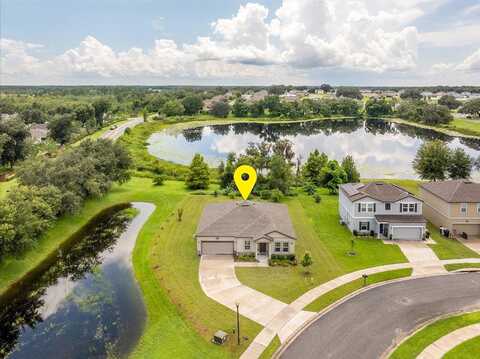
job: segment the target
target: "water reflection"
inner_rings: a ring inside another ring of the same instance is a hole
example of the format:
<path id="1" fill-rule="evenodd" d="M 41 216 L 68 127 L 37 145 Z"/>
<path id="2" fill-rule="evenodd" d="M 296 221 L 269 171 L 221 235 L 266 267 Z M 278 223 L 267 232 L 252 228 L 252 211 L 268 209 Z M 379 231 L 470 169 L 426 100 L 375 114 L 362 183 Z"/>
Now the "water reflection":
<path id="1" fill-rule="evenodd" d="M 250 142 L 259 142 L 263 141 L 274 142 L 282 138 L 288 138 L 293 142 L 296 154 L 305 159 L 312 150 L 317 149 L 338 160 L 349 154 L 354 156 L 363 177 L 378 178 L 416 178 L 411 163 L 419 147 L 424 141 L 440 139 L 446 142 L 452 147 L 460 147 L 475 158 L 479 156 L 480 140 L 458 138 L 426 129 L 374 119 L 365 120 L 353 119 L 354 120 L 312 121 L 268 124 L 248 123 L 208 126 L 185 130 L 181 134 L 168 132 L 168 130 L 153 134 L 149 139 L 148 151 L 159 158 L 182 164 L 189 164 L 195 152 L 202 153 L 209 164 L 215 166 L 225 159 L 229 152 L 242 153 Z M 478 179 L 478 172 L 473 175 Z"/>
<path id="2" fill-rule="evenodd" d="M 125 210 L 125 206 L 118 206 L 101 214 L 80 233 L 67 244 L 53 257 L 48 259 L 22 283 L 13 288 L 0 298 L 0 357 L 17 358 L 30 358 L 34 356 L 49 358 L 73 358 L 102 357 L 124 355 L 130 351 L 141 333 L 145 317 L 145 311 L 139 290 L 128 262 L 129 254 L 135 242 L 135 236 L 131 238 L 122 234 L 126 229 L 130 219 Z"/>

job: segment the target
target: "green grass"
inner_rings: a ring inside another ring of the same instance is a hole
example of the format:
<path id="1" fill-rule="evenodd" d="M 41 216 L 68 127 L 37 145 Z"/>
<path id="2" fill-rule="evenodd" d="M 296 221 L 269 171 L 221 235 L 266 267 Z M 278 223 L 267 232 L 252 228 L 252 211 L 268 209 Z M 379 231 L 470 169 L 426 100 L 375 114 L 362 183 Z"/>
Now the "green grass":
<path id="1" fill-rule="evenodd" d="M 451 122 L 446 126 L 446 127 L 452 130 L 468 135 L 476 136 L 480 136 L 480 120 L 456 118 Z"/>
<path id="2" fill-rule="evenodd" d="M 437 340 L 451 332 L 457 329 L 480 322 L 480 312 L 475 312 L 473 313 L 459 315 L 439 320 L 427 326 L 416 333 L 405 341 L 394 351 L 390 357 L 390 359 L 409 359 L 417 357 L 424 349 Z M 452 358 L 464 358 L 462 357 L 449 357 Z"/>
<path id="3" fill-rule="evenodd" d="M 344 297 L 364 287 L 362 278 L 353 281 L 328 292 L 307 306 L 305 310 L 318 312 L 322 310 Z M 367 280 L 367 286 L 386 281 L 401 278 L 408 277 L 412 274 L 412 269 L 399 269 L 401 270 L 388 271 L 370 275 Z"/>
<path id="4" fill-rule="evenodd" d="M 464 342 L 445 354 L 442 359 L 478 359 L 480 351 L 480 336 L 473 338 Z"/>
<path id="5" fill-rule="evenodd" d="M 198 280 L 198 258 L 195 251 L 192 235 L 204 204 L 214 198 L 210 196 L 191 196 L 185 189 L 184 183 L 176 181 L 166 181 L 163 186 L 153 186 L 150 179 L 134 178 L 123 186 L 115 186 L 108 195 L 100 199 L 87 201 L 82 209 L 78 214 L 61 219 L 39 242 L 36 248 L 29 251 L 21 258 L 5 258 L 0 265 L 0 293 L 34 267 L 71 235 L 87 223 L 89 219 L 102 210 L 115 204 L 136 201 L 144 201 L 156 204 L 157 208 L 140 232 L 133 255 L 134 270 L 142 291 L 147 310 L 148 318 L 144 332 L 136 349 L 132 356 L 136 358 L 237 358 L 260 330 L 260 326 L 245 318 L 241 318 L 242 334 L 251 339 L 238 347 L 231 340 L 227 345 L 219 346 L 209 343 L 212 335 L 218 328 L 230 332 L 235 326 L 235 313 L 207 297 L 201 290 Z M 175 210 L 180 204 L 184 209 L 184 222 L 178 223 L 175 219 Z"/>
<path id="6" fill-rule="evenodd" d="M 0 182 L 0 200 L 6 197 L 8 193 L 11 189 L 16 186 L 17 182 L 15 179 L 12 179 L 12 180 L 4 182 Z"/>
<path id="7" fill-rule="evenodd" d="M 437 244 L 429 244 L 429 246 L 441 260 L 447 259 L 468 258 L 480 258 L 480 255 L 474 251 L 470 249 L 457 240 L 451 239 L 445 237 L 440 234 L 438 228 L 429 223 L 427 227 L 430 233 L 432 238 Z"/>
<path id="8" fill-rule="evenodd" d="M 296 250 L 297 257 L 301 258 L 306 250 L 310 251 L 314 262 L 310 269 L 310 275 L 306 276 L 301 265 L 293 267 L 244 268 L 236 268 L 237 276 L 241 282 L 266 294 L 283 301 L 289 303 L 307 291 L 318 285 L 341 275 L 364 268 L 408 261 L 397 246 L 387 245 L 377 239 L 355 238 L 347 228 L 339 224 L 338 205 L 338 195 L 328 195 L 325 190 L 320 190 L 322 201 L 318 204 L 310 197 L 302 194 L 296 197 L 290 198 L 285 201 L 289 208 L 289 212 L 297 235 Z M 358 254 L 350 257 L 347 253 L 351 248 L 351 239 L 355 239 L 355 250 Z"/>
<path id="9" fill-rule="evenodd" d="M 470 268 L 480 268 L 480 263 L 457 263 L 453 264 L 448 264 L 443 267 L 445 267 L 447 271 L 453 271 L 461 269 Z"/>
<path id="10" fill-rule="evenodd" d="M 278 336 L 275 336 L 274 338 L 267 347 L 262 353 L 259 359 L 267 359 L 271 358 L 276 351 L 280 346 L 281 344 Z"/>

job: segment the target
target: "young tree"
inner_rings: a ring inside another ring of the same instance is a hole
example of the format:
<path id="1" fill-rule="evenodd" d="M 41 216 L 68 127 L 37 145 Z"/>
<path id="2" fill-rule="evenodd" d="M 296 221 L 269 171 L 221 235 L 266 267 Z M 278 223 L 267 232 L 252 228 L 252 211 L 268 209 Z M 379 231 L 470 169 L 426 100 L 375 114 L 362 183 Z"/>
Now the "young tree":
<path id="1" fill-rule="evenodd" d="M 321 171 L 323 167 L 325 167 L 328 161 L 328 156 L 324 153 L 320 154 L 320 153 L 317 149 L 310 153 L 308 158 L 302 169 L 303 176 L 310 182 L 317 186 L 321 186 L 322 182 Z"/>
<path id="2" fill-rule="evenodd" d="M 309 251 L 306 251 L 301 261 L 301 264 L 304 269 L 305 273 L 305 274 L 309 274 L 309 268 L 313 263 L 313 261 L 311 255 Z"/>
<path id="3" fill-rule="evenodd" d="M 233 177 L 235 169 L 235 154 L 233 153 L 229 153 L 227 157 L 226 163 L 224 167 L 223 171 L 220 175 L 220 187 L 222 188 L 226 188 L 232 185 L 233 181 Z"/>
<path id="4" fill-rule="evenodd" d="M 230 107 L 228 103 L 223 101 L 214 102 L 210 110 L 210 113 L 212 116 L 224 118 L 228 117 L 230 111 Z"/>
<path id="5" fill-rule="evenodd" d="M 461 104 L 461 102 L 457 100 L 456 99 L 454 96 L 448 95 L 444 95 L 438 100 L 438 104 L 441 105 L 447 106 L 450 109 L 454 109 L 458 108 Z"/>
<path id="6" fill-rule="evenodd" d="M 321 171 L 322 185 L 329 190 L 330 194 L 334 194 L 338 193 L 339 184 L 346 183 L 347 179 L 347 175 L 343 169 L 336 160 L 332 160 L 327 163 L 327 165 L 323 167 Z"/>
<path id="7" fill-rule="evenodd" d="M 73 126 L 72 119 L 67 115 L 56 115 L 48 124 L 48 128 L 51 139 L 52 138 L 57 142 L 63 145 L 69 142 L 72 136 L 73 132 Z"/>
<path id="8" fill-rule="evenodd" d="M 360 174 L 357 169 L 356 165 L 352 155 L 347 155 L 343 160 L 341 166 L 345 172 L 346 174 L 346 182 L 349 183 L 356 183 L 360 181 Z"/>
<path id="9" fill-rule="evenodd" d="M 268 181 L 270 189 L 278 189 L 284 194 L 288 194 L 292 181 L 293 177 L 292 175 L 291 166 L 283 156 L 276 154 L 271 157 L 270 163 L 270 170 L 268 176 Z"/>
<path id="10" fill-rule="evenodd" d="M 162 112 L 167 116 L 179 116 L 183 115 L 185 111 L 184 107 L 180 101 L 175 99 L 173 99 L 168 101 L 164 104 L 162 108 Z"/>
<path id="11" fill-rule="evenodd" d="M 434 140 L 423 144 L 422 144 L 417 153 L 413 162 L 413 168 L 422 179 L 434 181 L 446 179 L 447 171 L 449 166 L 450 156 L 450 150 L 444 142 L 440 140 Z"/>
<path id="12" fill-rule="evenodd" d="M 474 159 L 469 156 L 463 149 L 458 148 L 451 152 L 450 159 L 448 169 L 448 174 L 451 179 L 466 179 L 470 178 L 472 169 L 474 165 Z"/>
<path id="13" fill-rule="evenodd" d="M 186 177 L 186 184 L 189 189 L 207 189 L 210 181 L 208 165 L 204 161 L 204 157 L 197 153 L 192 160 L 191 164 L 189 168 L 189 172 Z"/>
<path id="14" fill-rule="evenodd" d="M 182 99 L 182 102 L 185 112 L 186 115 L 194 115 L 198 113 L 202 108 L 203 104 L 202 98 L 199 98 L 201 97 L 195 95 L 191 95 L 186 97 Z"/>

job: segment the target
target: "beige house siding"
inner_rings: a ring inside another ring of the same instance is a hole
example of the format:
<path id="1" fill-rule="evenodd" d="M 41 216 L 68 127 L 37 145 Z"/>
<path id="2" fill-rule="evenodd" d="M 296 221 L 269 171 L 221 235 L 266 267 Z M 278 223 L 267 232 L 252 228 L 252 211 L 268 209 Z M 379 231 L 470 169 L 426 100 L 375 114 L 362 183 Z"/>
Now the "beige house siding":
<path id="1" fill-rule="evenodd" d="M 449 216 L 449 204 L 440 198 L 427 191 L 422 188 L 420 188 L 420 195 L 419 193 L 420 198 L 424 201 L 424 204 L 429 206 L 435 209 L 435 211 L 447 217 Z M 424 213 L 425 215 L 425 211 L 424 209 Z"/>

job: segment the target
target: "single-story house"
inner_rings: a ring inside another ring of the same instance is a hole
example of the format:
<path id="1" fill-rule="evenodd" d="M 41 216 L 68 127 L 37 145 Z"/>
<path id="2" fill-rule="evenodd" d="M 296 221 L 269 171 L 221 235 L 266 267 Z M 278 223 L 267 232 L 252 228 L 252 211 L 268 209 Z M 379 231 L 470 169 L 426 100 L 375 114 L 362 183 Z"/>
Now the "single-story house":
<path id="1" fill-rule="evenodd" d="M 287 206 L 283 204 L 268 203 L 247 201 L 229 201 L 220 203 L 208 204 L 204 209 L 197 228 L 195 236 L 197 243 L 197 255 L 220 255 L 229 254 L 233 255 L 246 254 L 255 254 L 255 257 L 266 257 L 270 258 L 272 254 L 294 254 L 296 237 L 289 215 Z"/>
<path id="2" fill-rule="evenodd" d="M 398 186 L 383 182 L 373 182 L 368 184 L 358 183 L 341 184 L 339 194 L 339 212 L 342 222 L 354 233 L 366 234 L 370 233 L 381 239 L 404 240 L 423 240 L 426 230 L 426 221 L 422 214 L 422 201 L 409 192 Z"/>
<path id="3" fill-rule="evenodd" d="M 424 216 L 435 225 L 441 227 L 448 228 L 450 232 L 460 234 L 464 232 L 468 235 L 480 235 L 480 184 L 467 180 L 450 180 L 446 181 L 442 181 L 425 183 L 420 186 L 420 197 L 424 202 Z"/>
<path id="4" fill-rule="evenodd" d="M 32 124 L 29 129 L 30 135 L 34 142 L 35 143 L 39 143 L 45 140 L 48 136 L 49 131 L 48 130 L 47 124 Z"/>

